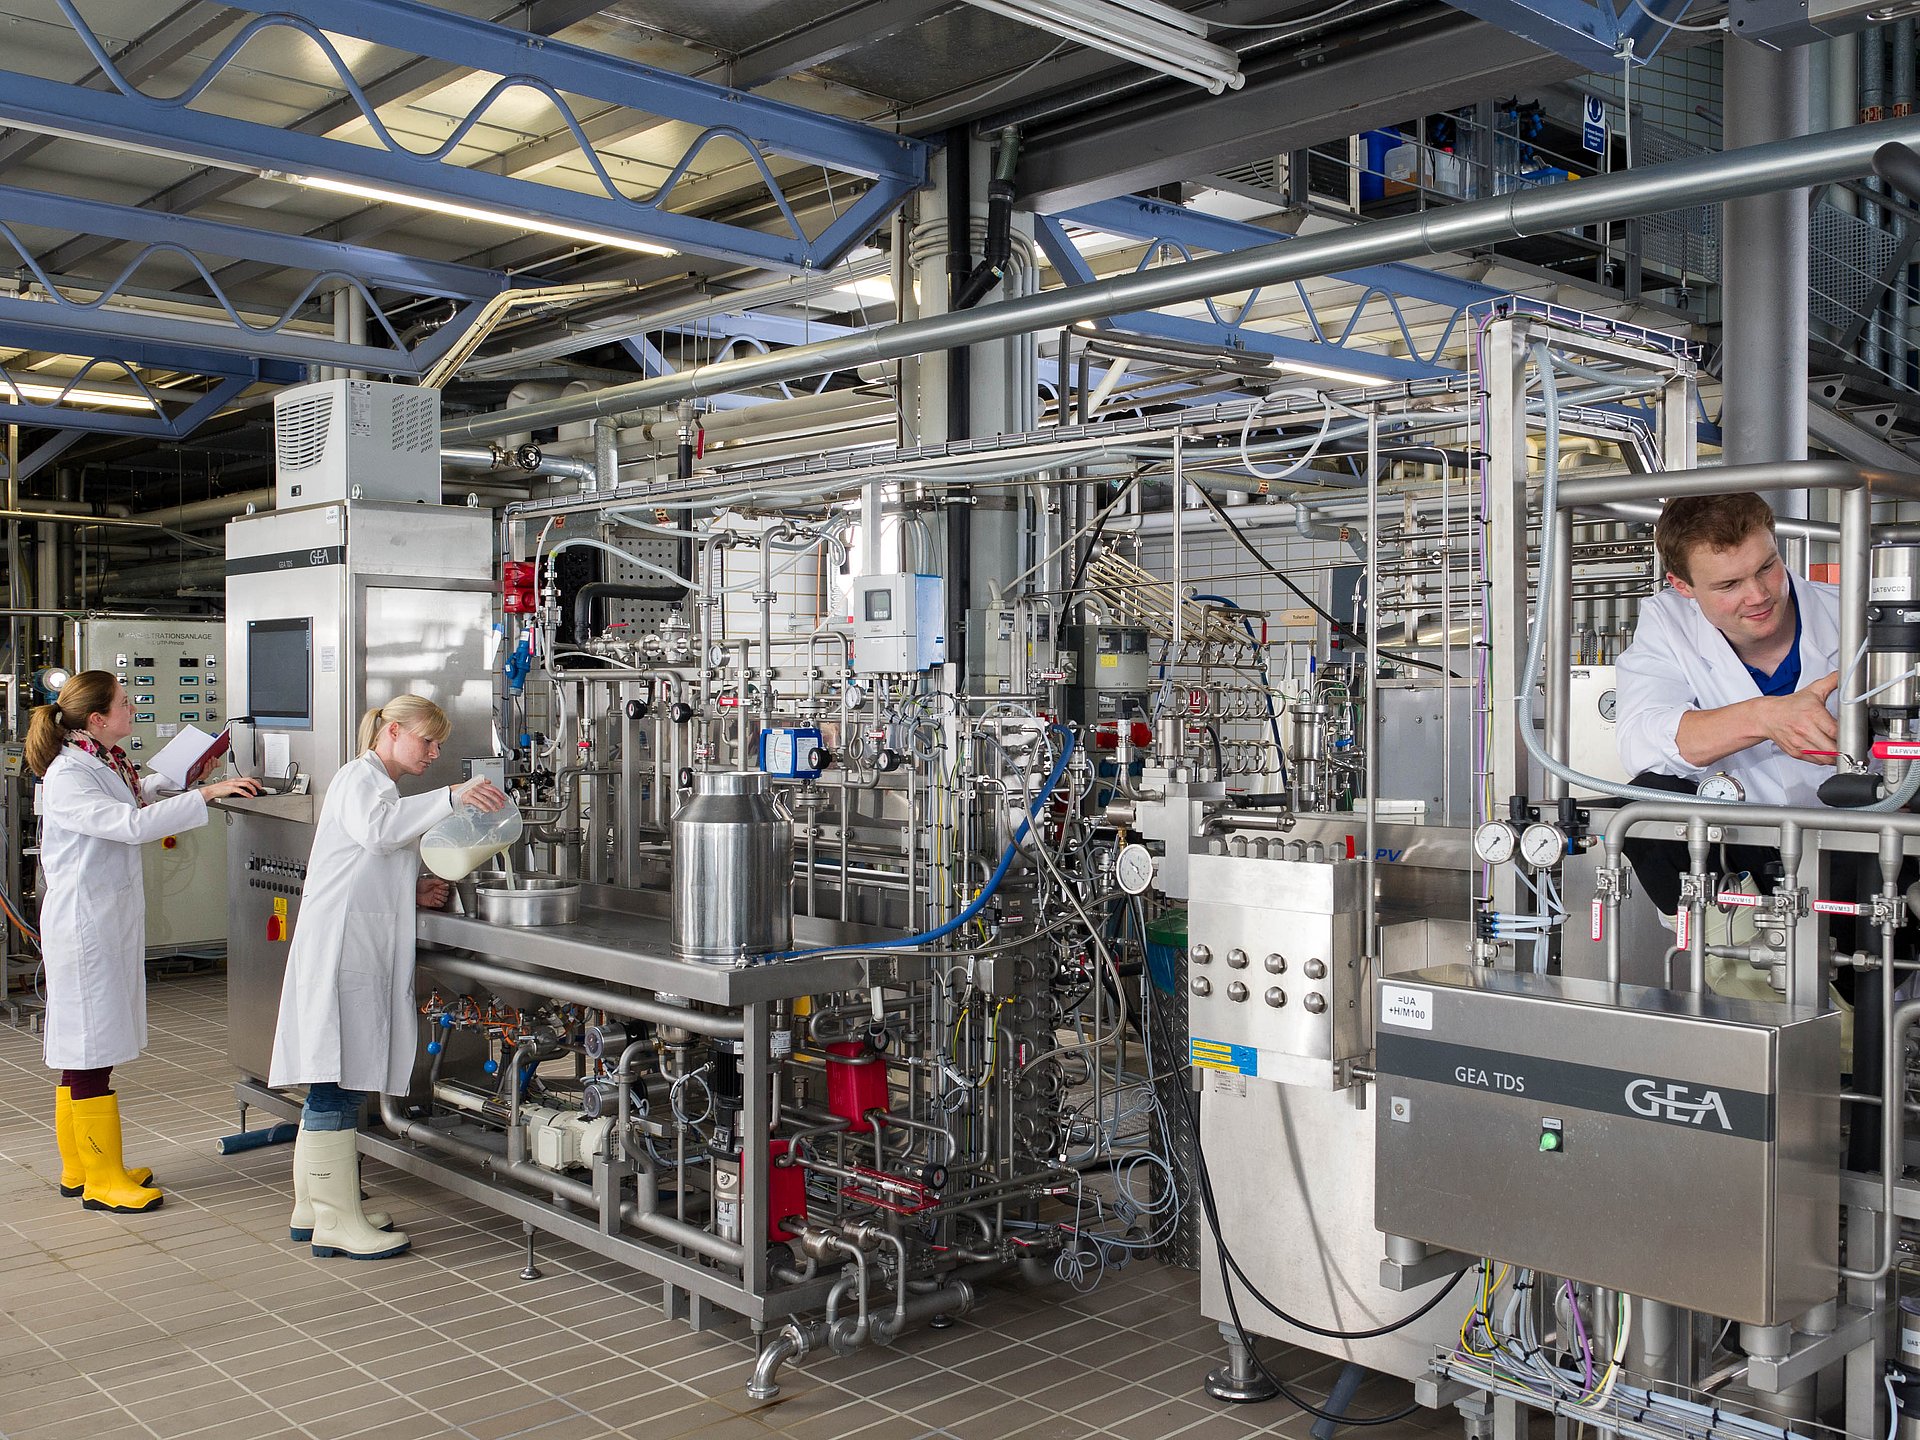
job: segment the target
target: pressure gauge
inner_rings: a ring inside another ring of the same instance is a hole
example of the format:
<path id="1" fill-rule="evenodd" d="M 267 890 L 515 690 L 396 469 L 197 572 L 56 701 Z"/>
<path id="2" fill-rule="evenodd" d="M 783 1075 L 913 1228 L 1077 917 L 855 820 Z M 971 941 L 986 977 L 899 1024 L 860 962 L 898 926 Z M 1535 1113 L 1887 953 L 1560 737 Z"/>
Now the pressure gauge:
<path id="1" fill-rule="evenodd" d="M 866 698 L 865 688 L 857 682 L 850 681 L 845 684 L 844 693 L 847 706 L 850 710 L 859 710 L 863 705 Z"/>
<path id="2" fill-rule="evenodd" d="M 1143 844 L 1130 843 L 1119 849 L 1114 862 L 1115 880 L 1126 894 L 1139 895 L 1151 887 L 1154 877 L 1154 862 L 1151 854 Z"/>
<path id="3" fill-rule="evenodd" d="M 1535 870 L 1549 870 L 1558 865 L 1566 854 L 1566 837 L 1556 825 L 1545 822 L 1537 822 L 1526 827 L 1520 838 L 1519 848 L 1522 859 Z"/>
<path id="4" fill-rule="evenodd" d="M 1744 787 L 1735 778 L 1723 771 L 1715 773 L 1700 784 L 1697 792 L 1700 799 L 1721 802 L 1739 802 L 1745 799 Z"/>
<path id="5" fill-rule="evenodd" d="M 1482 824 L 1474 833 L 1473 846 L 1475 853 L 1482 862 L 1489 865 L 1503 865 L 1512 859 L 1517 847 L 1519 838 L 1513 827 L 1504 821 L 1491 820 Z"/>
<path id="6" fill-rule="evenodd" d="M 1598 699 L 1598 710 L 1602 719 L 1610 723 L 1615 721 L 1617 708 L 1617 691 L 1610 688 L 1603 692 Z"/>

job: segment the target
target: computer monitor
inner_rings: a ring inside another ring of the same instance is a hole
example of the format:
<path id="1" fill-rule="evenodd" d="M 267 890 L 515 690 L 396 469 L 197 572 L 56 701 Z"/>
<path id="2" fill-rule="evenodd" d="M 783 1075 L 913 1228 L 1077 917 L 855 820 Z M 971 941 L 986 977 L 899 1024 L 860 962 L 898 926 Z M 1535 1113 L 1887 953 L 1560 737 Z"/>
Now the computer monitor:
<path id="1" fill-rule="evenodd" d="M 248 709 L 257 728 L 312 729 L 312 619 L 298 618 L 248 621 Z"/>

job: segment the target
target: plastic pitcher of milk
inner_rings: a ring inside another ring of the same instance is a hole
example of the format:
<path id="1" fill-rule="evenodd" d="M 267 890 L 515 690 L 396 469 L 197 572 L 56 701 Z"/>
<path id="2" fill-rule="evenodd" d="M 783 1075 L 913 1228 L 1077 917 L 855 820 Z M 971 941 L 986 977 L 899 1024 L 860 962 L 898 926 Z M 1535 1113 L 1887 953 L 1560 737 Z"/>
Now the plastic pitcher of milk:
<path id="1" fill-rule="evenodd" d="M 520 838 L 523 828 L 522 815 L 510 799 L 502 809 L 486 813 L 468 805 L 461 805 L 426 833 L 421 842 L 421 857 L 433 873 L 450 882 L 461 880 L 491 859 L 508 850 Z"/>

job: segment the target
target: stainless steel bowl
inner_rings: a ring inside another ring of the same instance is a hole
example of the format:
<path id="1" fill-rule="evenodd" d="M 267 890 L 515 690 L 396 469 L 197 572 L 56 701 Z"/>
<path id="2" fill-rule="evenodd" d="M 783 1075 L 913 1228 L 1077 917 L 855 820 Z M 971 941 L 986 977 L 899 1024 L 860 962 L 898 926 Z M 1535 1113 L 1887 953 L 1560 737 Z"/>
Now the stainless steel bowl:
<path id="1" fill-rule="evenodd" d="M 580 885 L 576 882 L 552 876 L 518 875 L 513 889 L 506 888 L 505 877 L 498 872 L 488 872 L 481 875 L 477 886 L 478 918 L 489 924 L 527 928 L 563 925 L 577 921 L 580 905 Z"/>

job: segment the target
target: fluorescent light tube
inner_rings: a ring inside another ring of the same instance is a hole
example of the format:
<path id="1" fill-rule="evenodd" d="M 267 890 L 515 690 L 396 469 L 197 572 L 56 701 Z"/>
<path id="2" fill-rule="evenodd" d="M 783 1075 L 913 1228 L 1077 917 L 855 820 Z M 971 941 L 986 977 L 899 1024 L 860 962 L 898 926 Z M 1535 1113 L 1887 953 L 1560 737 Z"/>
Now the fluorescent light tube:
<path id="1" fill-rule="evenodd" d="M 28 400 L 75 405 L 86 404 L 151 412 L 156 408 L 149 399 L 141 395 L 78 387 L 63 390 L 62 385 L 40 382 L 22 381 L 0 378 L 0 403 L 23 403 Z"/>
<path id="2" fill-rule="evenodd" d="M 969 0 L 978 7 L 1202 87 L 1214 94 L 1241 87 L 1244 82 L 1234 50 L 1207 41 L 1205 22 L 1153 0 Z"/>
<path id="3" fill-rule="evenodd" d="M 260 171 L 263 178 L 278 180 L 326 191 L 412 207 L 435 213 L 490 223 L 521 231 L 531 231 L 656 256 L 671 256 L 678 253 L 672 248 L 622 235 L 496 211 L 325 176 L 306 176 L 277 171 Z"/>
<path id="4" fill-rule="evenodd" d="M 1359 386 L 1375 386 L 1387 383 L 1382 376 L 1287 358 L 1276 358 L 1271 363 L 1273 369 L 1286 373 L 1304 375 Z"/>

